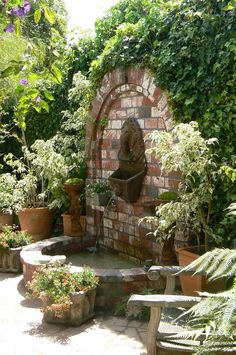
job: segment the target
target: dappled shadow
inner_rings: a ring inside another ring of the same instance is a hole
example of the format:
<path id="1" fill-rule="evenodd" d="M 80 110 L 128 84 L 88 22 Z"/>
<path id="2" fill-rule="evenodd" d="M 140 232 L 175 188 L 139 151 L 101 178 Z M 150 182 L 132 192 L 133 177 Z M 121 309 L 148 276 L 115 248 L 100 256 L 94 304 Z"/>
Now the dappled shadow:
<path id="1" fill-rule="evenodd" d="M 11 273 L 7 273 L 1 272 L 0 275 L 0 282 L 3 281 L 8 280 L 6 279 L 11 279 L 16 278 L 20 276 L 20 274 Z"/>
<path id="2" fill-rule="evenodd" d="M 42 320 L 42 323 L 28 323 L 30 329 L 26 331 L 23 332 L 31 336 L 36 336 L 40 338 L 46 338 L 51 341 L 55 343 L 59 343 L 62 345 L 68 345 L 70 342 L 70 338 L 81 333 L 82 332 L 87 331 L 85 330 L 93 325 L 93 321 L 89 321 L 77 327 L 67 326 L 69 325 L 55 324 L 51 324 L 47 323 Z"/>
<path id="3" fill-rule="evenodd" d="M 25 286 L 23 278 L 18 282 L 17 286 L 17 290 L 22 297 L 25 299 L 20 302 L 21 306 L 28 308 L 39 308 L 42 306 L 42 302 L 38 299 L 32 299 L 28 297 L 27 296 L 27 289 Z"/>

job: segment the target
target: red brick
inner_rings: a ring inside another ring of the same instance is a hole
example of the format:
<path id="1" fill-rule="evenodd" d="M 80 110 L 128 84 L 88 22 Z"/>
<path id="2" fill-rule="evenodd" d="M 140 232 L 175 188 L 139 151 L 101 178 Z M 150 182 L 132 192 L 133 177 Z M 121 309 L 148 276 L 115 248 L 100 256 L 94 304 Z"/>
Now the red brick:
<path id="1" fill-rule="evenodd" d="M 120 235 L 119 233 L 118 240 L 124 243 L 127 243 L 128 245 L 129 241 L 129 235 L 124 233 L 121 233 Z"/>
<path id="2" fill-rule="evenodd" d="M 125 72 L 127 72 L 128 80 L 128 82 L 133 84 L 140 85 L 140 84 L 142 81 L 142 80 L 145 70 L 144 68 L 130 68 Z"/>
<path id="3" fill-rule="evenodd" d="M 178 190 L 178 188 L 180 181 L 174 180 L 169 180 L 169 185 L 171 189 Z"/>
<path id="4" fill-rule="evenodd" d="M 111 105 L 111 109 L 120 109 L 121 107 L 121 101 L 118 97 L 117 99 L 113 101 Z"/>
<path id="5" fill-rule="evenodd" d="M 109 170 L 114 170 L 118 169 L 118 161 L 110 160 L 103 160 L 102 163 L 102 169 Z"/>
<path id="6" fill-rule="evenodd" d="M 154 118 L 148 118 L 144 120 L 145 128 L 146 129 L 157 129 L 158 127 L 158 119 Z"/>
<path id="7" fill-rule="evenodd" d="M 140 216 L 143 212 L 143 207 L 142 207 L 138 205 L 133 205 L 134 215 L 136 216 Z"/>
<path id="8" fill-rule="evenodd" d="M 149 164 L 148 167 L 148 172 L 150 175 L 159 176 L 161 175 L 161 170 L 159 165 Z"/>
<path id="9" fill-rule="evenodd" d="M 153 242 L 149 240 L 144 237 L 145 238 L 141 238 L 141 245 L 143 248 L 150 249 L 151 251 Z M 146 232 L 147 234 L 147 231 Z"/>
<path id="10" fill-rule="evenodd" d="M 152 106 L 153 104 L 149 98 L 145 97 L 143 99 L 143 105 L 146 106 Z"/>
<path id="11" fill-rule="evenodd" d="M 107 139 L 103 139 L 102 143 L 102 147 L 107 149 L 110 148 L 111 148 L 111 141 Z"/>
<path id="12" fill-rule="evenodd" d="M 154 99 L 160 99 L 160 98 L 162 94 L 162 93 L 161 89 L 157 87 L 156 90 L 155 90 L 153 95 Z"/>

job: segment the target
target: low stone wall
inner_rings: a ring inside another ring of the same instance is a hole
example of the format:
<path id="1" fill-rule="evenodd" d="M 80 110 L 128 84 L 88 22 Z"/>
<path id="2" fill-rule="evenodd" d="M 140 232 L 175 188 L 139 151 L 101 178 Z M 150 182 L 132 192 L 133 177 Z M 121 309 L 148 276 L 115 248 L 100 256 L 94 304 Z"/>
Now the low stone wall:
<path id="1" fill-rule="evenodd" d="M 164 288 L 164 280 L 152 281 L 148 280 L 147 275 L 143 268 L 137 268 L 123 269 L 93 269 L 95 273 L 99 278 L 99 284 L 96 295 L 95 306 L 108 310 L 113 308 L 115 303 L 120 300 L 123 296 L 128 294 L 142 291 L 145 288 L 150 288 L 159 290 Z M 52 262 L 59 259 L 62 263 L 66 262 L 66 257 L 63 255 L 54 255 L 58 253 L 68 253 L 77 252 L 86 247 L 85 245 L 82 245 L 80 238 L 63 236 L 52 238 L 35 243 L 28 246 L 21 252 L 21 260 L 23 265 L 24 281 L 26 283 L 31 280 L 34 272 L 40 268 L 43 264 Z M 83 267 L 71 266 L 71 272 L 81 272 Z M 87 248 L 89 245 L 89 239 L 87 243 Z"/>

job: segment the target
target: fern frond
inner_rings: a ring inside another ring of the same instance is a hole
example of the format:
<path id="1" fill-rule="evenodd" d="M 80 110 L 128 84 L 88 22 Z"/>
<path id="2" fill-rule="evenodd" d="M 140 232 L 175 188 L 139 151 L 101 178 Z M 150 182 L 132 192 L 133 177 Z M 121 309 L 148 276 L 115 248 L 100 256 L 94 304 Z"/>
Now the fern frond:
<path id="1" fill-rule="evenodd" d="M 235 329 L 236 315 L 236 299 L 235 297 L 233 298 L 228 300 L 228 302 L 226 303 L 222 319 L 221 324 L 219 328 L 219 333 L 221 333 L 224 335 L 232 333 Z"/>
<path id="2" fill-rule="evenodd" d="M 195 270 L 195 274 L 197 274 L 205 272 L 208 277 L 209 275 L 209 280 L 215 280 L 223 277 L 230 278 L 234 276 L 236 271 L 236 250 L 224 249 L 214 249 L 214 250 L 206 253 L 198 258 L 190 264 L 184 267 L 182 270 L 183 271 Z"/>
<path id="3" fill-rule="evenodd" d="M 220 248 L 217 257 L 221 259 L 221 263 L 212 271 L 210 279 L 215 279 L 225 277 L 229 278 L 234 276 L 235 275 L 233 271 L 232 273 L 232 267 L 236 265 L 236 250 L 222 249 L 224 250 L 220 252 Z"/>

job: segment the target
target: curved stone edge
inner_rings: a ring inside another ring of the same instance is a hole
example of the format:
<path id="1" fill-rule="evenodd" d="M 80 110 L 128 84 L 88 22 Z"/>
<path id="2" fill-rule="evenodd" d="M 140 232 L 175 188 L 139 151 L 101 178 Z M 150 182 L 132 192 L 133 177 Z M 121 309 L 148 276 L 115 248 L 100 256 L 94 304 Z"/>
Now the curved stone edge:
<path id="1" fill-rule="evenodd" d="M 80 238 L 64 236 L 61 237 L 55 237 L 34 243 L 27 246 L 23 248 L 20 255 L 23 268 L 24 280 L 25 284 L 32 279 L 33 273 L 37 270 L 44 264 L 48 264 L 55 261 L 66 262 L 66 255 L 48 255 L 43 253 L 56 251 L 58 247 L 65 252 L 71 250 L 70 246 L 72 244 L 77 246 L 78 250 L 83 248 Z M 105 283 L 114 282 L 132 282 L 147 281 L 147 273 L 141 268 L 119 269 L 109 269 L 93 268 L 94 272 L 99 278 L 101 282 L 107 282 Z M 71 272 L 81 272 L 83 269 L 83 267 L 73 266 L 72 264 Z"/>

